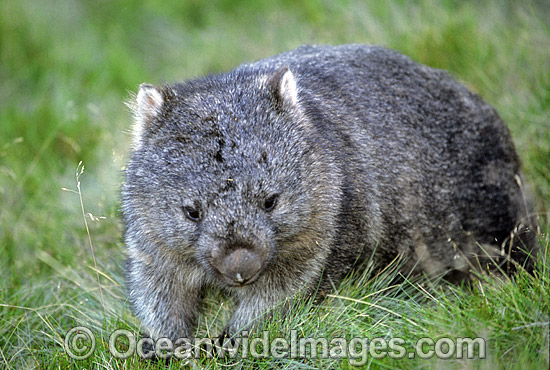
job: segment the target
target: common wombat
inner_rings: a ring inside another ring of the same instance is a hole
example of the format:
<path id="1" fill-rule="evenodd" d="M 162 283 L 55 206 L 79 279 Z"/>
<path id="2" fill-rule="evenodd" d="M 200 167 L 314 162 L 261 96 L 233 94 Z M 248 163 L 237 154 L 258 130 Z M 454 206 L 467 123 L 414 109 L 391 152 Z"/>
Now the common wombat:
<path id="1" fill-rule="evenodd" d="M 444 72 L 418 64 L 406 57 L 385 48 L 360 45 L 304 47 L 250 64 L 245 64 L 228 73 L 160 87 L 141 84 L 135 103 L 134 147 L 127 169 L 122 195 L 128 253 L 127 282 L 133 309 L 153 337 L 193 337 L 204 291 L 212 288 L 224 291 L 236 300 L 236 309 L 226 327 L 226 334 L 235 334 L 272 307 L 298 293 L 311 294 L 318 290 L 329 290 L 355 266 L 371 256 L 381 267 L 400 254 L 409 262 L 402 268 L 432 274 L 447 272 L 467 273 L 469 269 L 486 267 L 489 255 L 497 264 L 510 259 L 531 266 L 526 254 L 536 252 L 535 234 L 522 193 L 519 161 L 508 131 L 495 110 Z"/>

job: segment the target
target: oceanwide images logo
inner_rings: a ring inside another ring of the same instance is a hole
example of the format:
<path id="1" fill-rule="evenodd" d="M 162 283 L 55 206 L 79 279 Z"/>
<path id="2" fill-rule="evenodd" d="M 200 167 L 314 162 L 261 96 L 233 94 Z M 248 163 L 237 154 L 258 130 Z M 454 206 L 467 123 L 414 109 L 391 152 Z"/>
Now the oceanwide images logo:
<path id="1" fill-rule="evenodd" d="M 408 347 L 404 338 L 366 338 L 360 337 L 346 338 L 342 337 L 330 338 L 298 338 L 298 330 L 291 330 L 289 338 L 269 338 L 269 331 L 263 331 L 261 337 L 248 337 L 248 332 L 243 332 L 241 336 L 225 340 L 208 338 L 180 338 L 174 341 L 168 338 L 153 339 L 144 337 L 138 339 L 135 334 L 127 330 L 119 329 L 111 333 L 108 342 L 108 350 L 114 358 L 127 359 L 134 355 L 143 358 L 157 357 L 162 359 L 173 358 L 181 360 L 204 357 L 217 357 L 244 358 L 250 356 L 254 358 L 286 358 L 297 359 L 301 358 L 330 359 L 347 358 L 352 366 L 365 365 L 369 358 L 380 359 L 386 356 L 395 359 L 411 359 L 415 358 L 428 359 L 435 357 L 441 359 L 486 359 L 486 341 L 482 338 L 440 338 L 436 340 L 431 338 L 421 338 Z M 64 340 L 64 347 L 68 356 L 76 360 L 82 360 L 90 357 L 96 349 L 96 340 L 92 331 L 85 327 L 75 327 L 68 332 Z"/>

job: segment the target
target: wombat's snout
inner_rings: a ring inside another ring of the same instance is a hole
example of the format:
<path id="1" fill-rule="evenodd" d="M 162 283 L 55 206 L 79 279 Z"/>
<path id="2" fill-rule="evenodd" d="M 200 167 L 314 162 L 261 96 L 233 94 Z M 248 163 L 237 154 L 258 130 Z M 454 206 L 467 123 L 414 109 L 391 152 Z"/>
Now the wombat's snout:
<path id="1" fill-rule="evenodd" d="M 250 249 L 240 248 L 229 252 L 223 257 L 219 256 L 219 251 L 213 251 L 215 266 L 222 275 L 226 281 L 232 285 L 245 285 L 251 283 L 259 276 L 263 263 L 262 257 Z"/>

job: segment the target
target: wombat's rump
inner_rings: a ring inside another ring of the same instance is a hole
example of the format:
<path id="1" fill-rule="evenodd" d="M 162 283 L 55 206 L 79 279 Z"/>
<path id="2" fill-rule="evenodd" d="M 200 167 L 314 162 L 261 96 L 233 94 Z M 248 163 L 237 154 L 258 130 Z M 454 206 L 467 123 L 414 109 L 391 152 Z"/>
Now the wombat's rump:
<path id="1" fill-rule="evenodd" d="M 444 72 L 423 66 L 391 50 L 357 44 L 332 47 L 305 47 L 235 69 L 229 73 L 161 87 L 142 84 L 135 102 L 134 149 L 127 167 L 122 199 L 128 252 L 127 285 L 134 311 L 153 337 L 192 337 L 205 290 L 221 289 L 236 299 L 236 309 L 226 327 L 226 334 L 235 334 L 277 304 L 300 293 L 312 294 L 318 289 L 328 290 L 356 265 L 372 256 L 381 267 L 400 254 L 408 262 L 403 269 L 436 273 L 466 274 L 470 269 L 484 268 L 490 259 L 505 266 L 510 261 L 532 267 L 527 253 L 534 253 L 536 246 L 532 222 L 522 195 L 520 167 L 508 130 L 492 108 Z"/>

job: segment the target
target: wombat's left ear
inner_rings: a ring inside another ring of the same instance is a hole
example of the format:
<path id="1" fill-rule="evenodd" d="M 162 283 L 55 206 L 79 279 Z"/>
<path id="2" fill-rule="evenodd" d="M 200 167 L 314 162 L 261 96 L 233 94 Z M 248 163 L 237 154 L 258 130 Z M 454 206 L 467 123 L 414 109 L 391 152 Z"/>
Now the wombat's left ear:
<path id="1" fill-rule="evenodd" d="M 142 139 L 148 125 L 159 113 L 165 101 L 162 90 L 150 84 L 144 83 L 140 85 L 138 93 L 134 101 L 127 104 L 132 110 L 134 117 L 133 133 L 134 143 L 134 149 L 138 149 L 141 145 Z"/>
<path id="2" fill-rule="evenodd" d="M 271 76 L 267 83 L 267 87 L 271 90 L 276 100 L 277 104 L 280 108 L 287 108 L 298 105 L 298 97 L 296 81 L 294 75 L 287 66 L 285 66 L 278 69 L 273 76 Z"/>
<path id="3" fill-rule="evenodd" d="M 149 84 L 144 83 L 140 85 L 138 94 L 136 100 L 137 113 L 142 120 L 148 121 L 156 116 L 160 111 L 164 102 L 164 99 L 161 91 L 154 86 Z"/>

